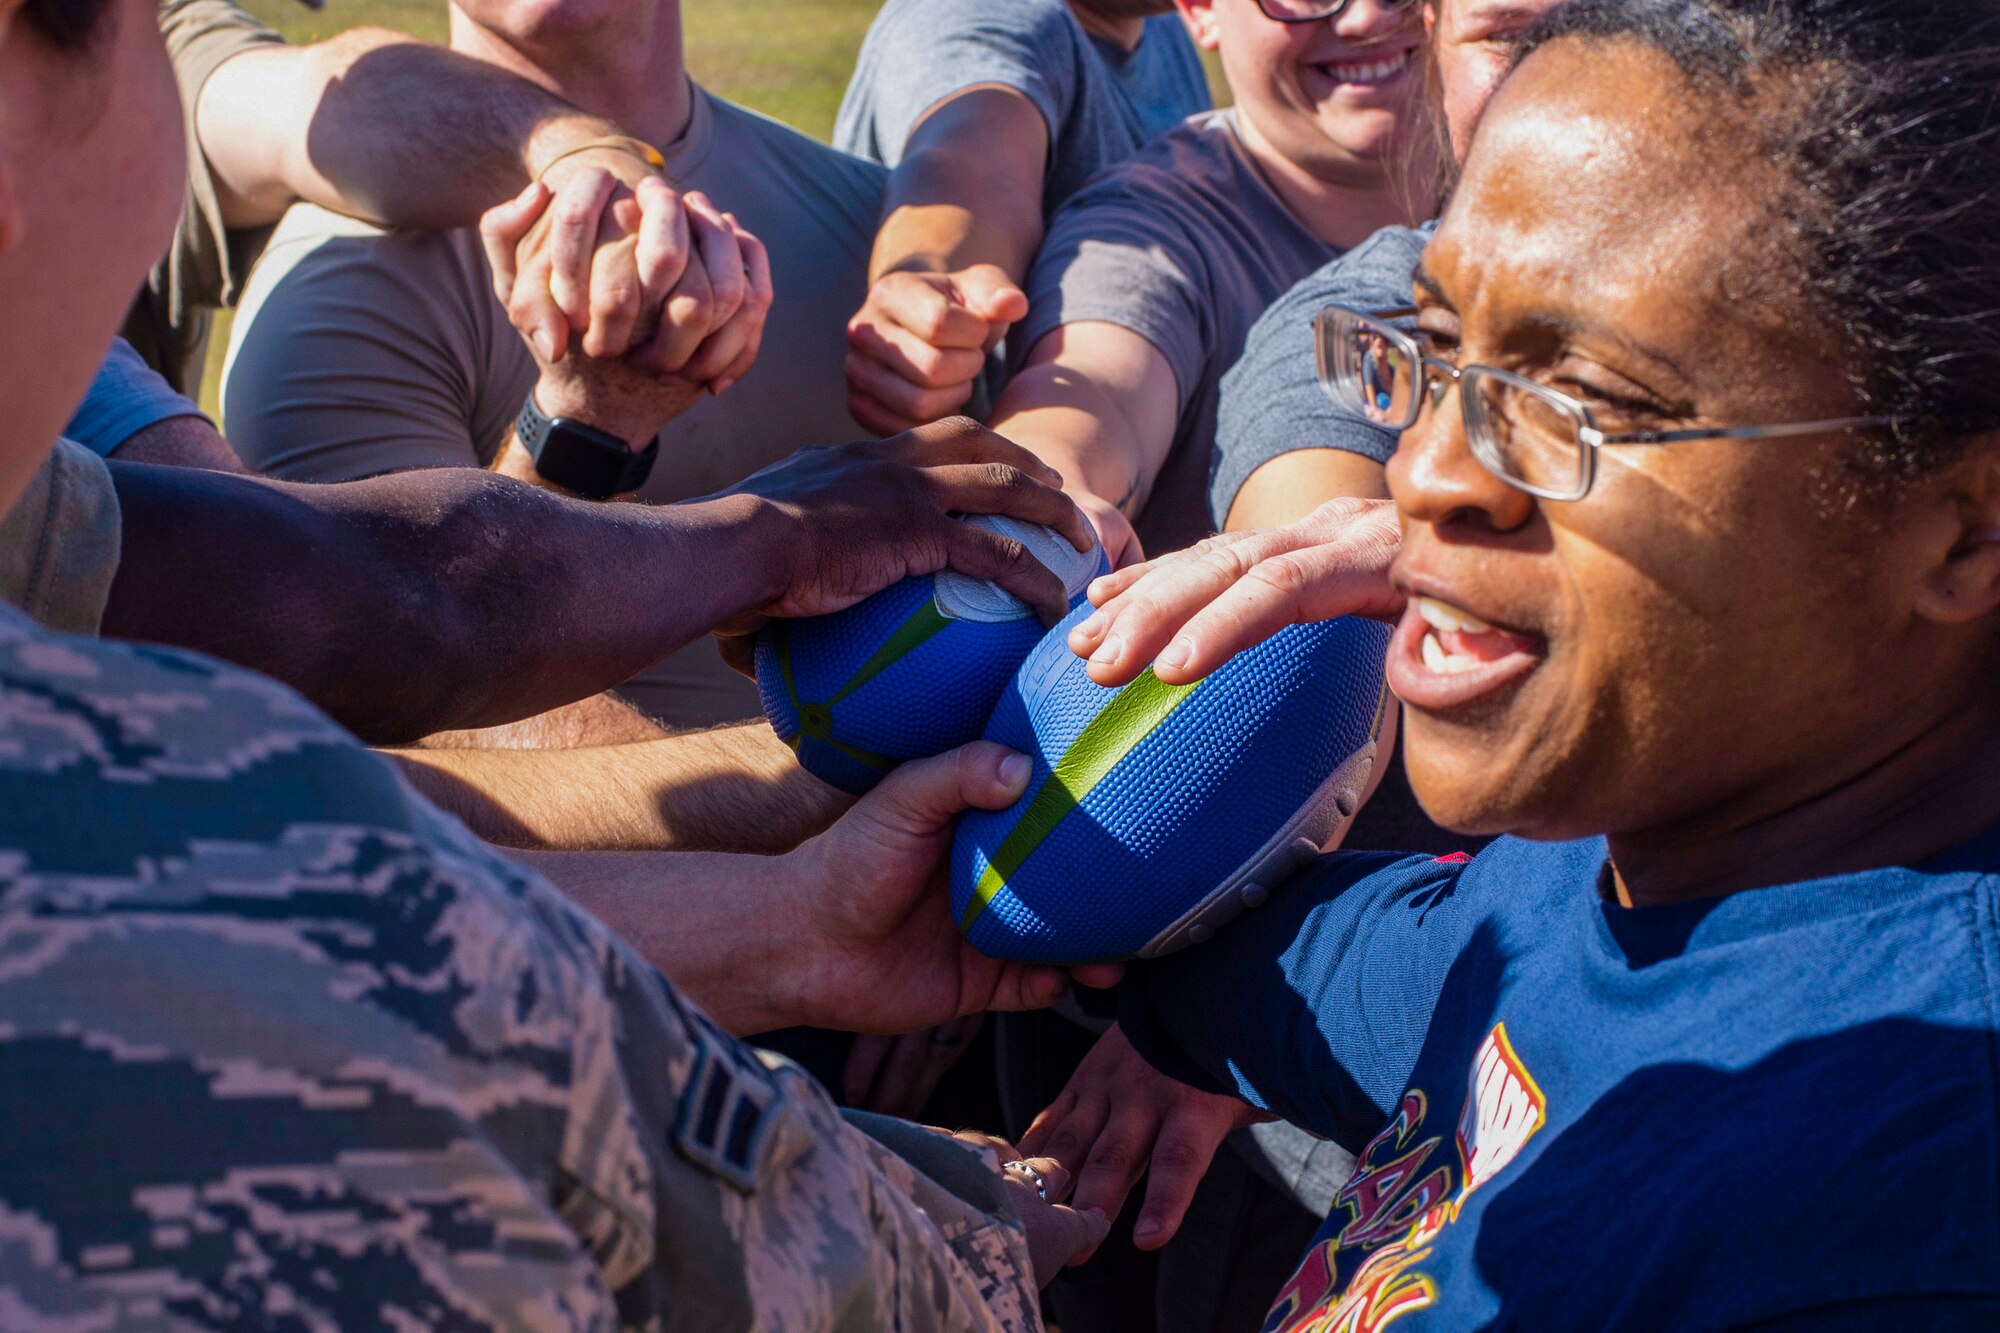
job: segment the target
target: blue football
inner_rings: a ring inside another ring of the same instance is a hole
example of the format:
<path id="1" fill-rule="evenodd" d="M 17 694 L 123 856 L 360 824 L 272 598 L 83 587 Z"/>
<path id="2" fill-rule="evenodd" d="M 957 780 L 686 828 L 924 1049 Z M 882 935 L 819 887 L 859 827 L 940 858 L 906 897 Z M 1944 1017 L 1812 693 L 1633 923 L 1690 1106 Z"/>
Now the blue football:
<path id="1" fill-rule="evenodd" d="M 1036 647 L 1002 696 L 984 735 L 1029 755 L 1034 766 L 1024 795 L 1007 810 L 960 815 L 951 858 L 952 905 L 961 932 L 976 949 L 996 958 L 1062 964 L 1161 954 L 1202 941 L 1344 833 L 1368 789 L 1386 709 L 1383 669 L 1390 627 L 1353 618 L 1287 628 L 1191 686 L 1167 686 L 1149 672 L 1120 689 L 1097 686 L 1064 642 L 1075 613 Z"/>
<path id="2" fill-rule="evenodd" d="M 809 619 L 774 620 L 757 636 L 754 667 L 765 715 L 807 770 L 844 791 L 863 794 L 902 761 L 935 755 L 978 738 L 1002 691 L 1046 631 L 1031 609 L 996 585 L 949 571 L 905 579 L 841 612 Z M 1110 569 L 1101 548 L 1079 554 L 1059 532 L 999 516 L 976 516 L 966 520 L 1020 540 L 1063 581 L 1072 607 L 1079 605 L 1089 581 Z"/>

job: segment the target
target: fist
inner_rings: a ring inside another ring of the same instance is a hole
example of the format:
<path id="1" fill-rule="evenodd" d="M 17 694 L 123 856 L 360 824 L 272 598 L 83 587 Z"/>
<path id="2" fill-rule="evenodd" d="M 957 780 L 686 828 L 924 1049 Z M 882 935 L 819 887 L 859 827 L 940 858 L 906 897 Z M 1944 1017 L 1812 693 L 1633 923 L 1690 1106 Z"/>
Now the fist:
<path id="1" fill-rule="evenodd" d="M 1027 297 L 1003 270 L 987 263 L 948 274 L 892 272 L 878 280 L 848 327 L 849 351 L 846 362 L 851 411 L 858 422 L 882 435 L 895 434 L 955 413 L 969 402 L 988 353 L 1027 311 Z"/>

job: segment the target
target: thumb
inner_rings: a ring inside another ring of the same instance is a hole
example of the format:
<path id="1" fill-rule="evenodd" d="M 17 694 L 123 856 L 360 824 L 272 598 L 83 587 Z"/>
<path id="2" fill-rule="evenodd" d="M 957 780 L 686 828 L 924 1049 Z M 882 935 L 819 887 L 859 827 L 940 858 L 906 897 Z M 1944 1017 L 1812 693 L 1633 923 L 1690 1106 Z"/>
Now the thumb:
<path id="1" fill-rule="evenodd" d="M 515 273 L 517 247 L 539 218 L 550 197 L 546 185 L 534 180 L 516 197 L 488 210 L 480 219 L 478 229 L 497 295 L 503 304 L 509 300 Z"/>
<path id="2" fill-rule="evenodd" d="M 1065 1264 L 1081 1262 L 1095 1252 L 1108 1234 L 1111 1224 L 1110 1218 L 1103 1212 L 1094 1208 L 1080 1211 L 1067 1207 L 1060 1207 L 1050 1210 L 1058 1242 L 1053 1248 L 1059 1251 Z"/>
<path id="3" fill-rule="evenodd" d="M 993 742 L 979 741 L 941 755 L 900 765 L 856 805 L 852 813 L 918 836 L 941 831 L 958 812 L 968 808 L 1003 809 L 1019 797 L 1027 783 L 1031 766 L 1028 758 Z"/>
<path id="4" fill-rule="evenodd" d="M 978 264 L 959 272 L 954 278 L 961 304 L 990 323 L 1011 324 L 1025 317 L 1028 310 L 1028 298 L 1002 269 L 993 264 Z"/>

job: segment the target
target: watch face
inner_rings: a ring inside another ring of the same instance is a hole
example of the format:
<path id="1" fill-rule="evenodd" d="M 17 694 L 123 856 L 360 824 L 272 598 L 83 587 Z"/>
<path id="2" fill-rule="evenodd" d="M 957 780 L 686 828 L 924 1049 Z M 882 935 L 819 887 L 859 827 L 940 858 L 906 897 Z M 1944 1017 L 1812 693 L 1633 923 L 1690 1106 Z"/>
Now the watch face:
<path id="1" fill-rule="evenodd" d="M 645 478 L 642 471 L 636 480 L 628 478 L 636 455 L 615 437 L 578 423 L 557 419 L 551 423 L 535 466 L 540 476 L 581 496 L 601 500 L 636 487 Z"/>

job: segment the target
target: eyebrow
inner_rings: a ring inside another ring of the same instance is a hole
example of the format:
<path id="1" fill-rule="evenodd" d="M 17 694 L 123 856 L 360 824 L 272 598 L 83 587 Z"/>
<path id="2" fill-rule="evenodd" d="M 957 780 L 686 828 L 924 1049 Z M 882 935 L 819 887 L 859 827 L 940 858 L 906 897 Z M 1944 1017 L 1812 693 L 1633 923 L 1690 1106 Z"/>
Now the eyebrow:
<path id="1" fill-rule="evenodd" d="M 1689 378 L 1677 361 L 1658 350 L 1634 339 L 1622 330 L 1612 327 L 1593 327 L 1575 318 L 1558 313 L 1543 311 L 1532 315 L 1527 322 L 1533 326 L 1567 337 L 1595 335 L 1608 338 L 1629 351 L 1667 370 L 1686 384 Z M 1450 310 L 1456 309 L 1445 296 L 1439 283 L 1420 258 L 1412 271 L 1412 282 L 1421 298 Z"/>

